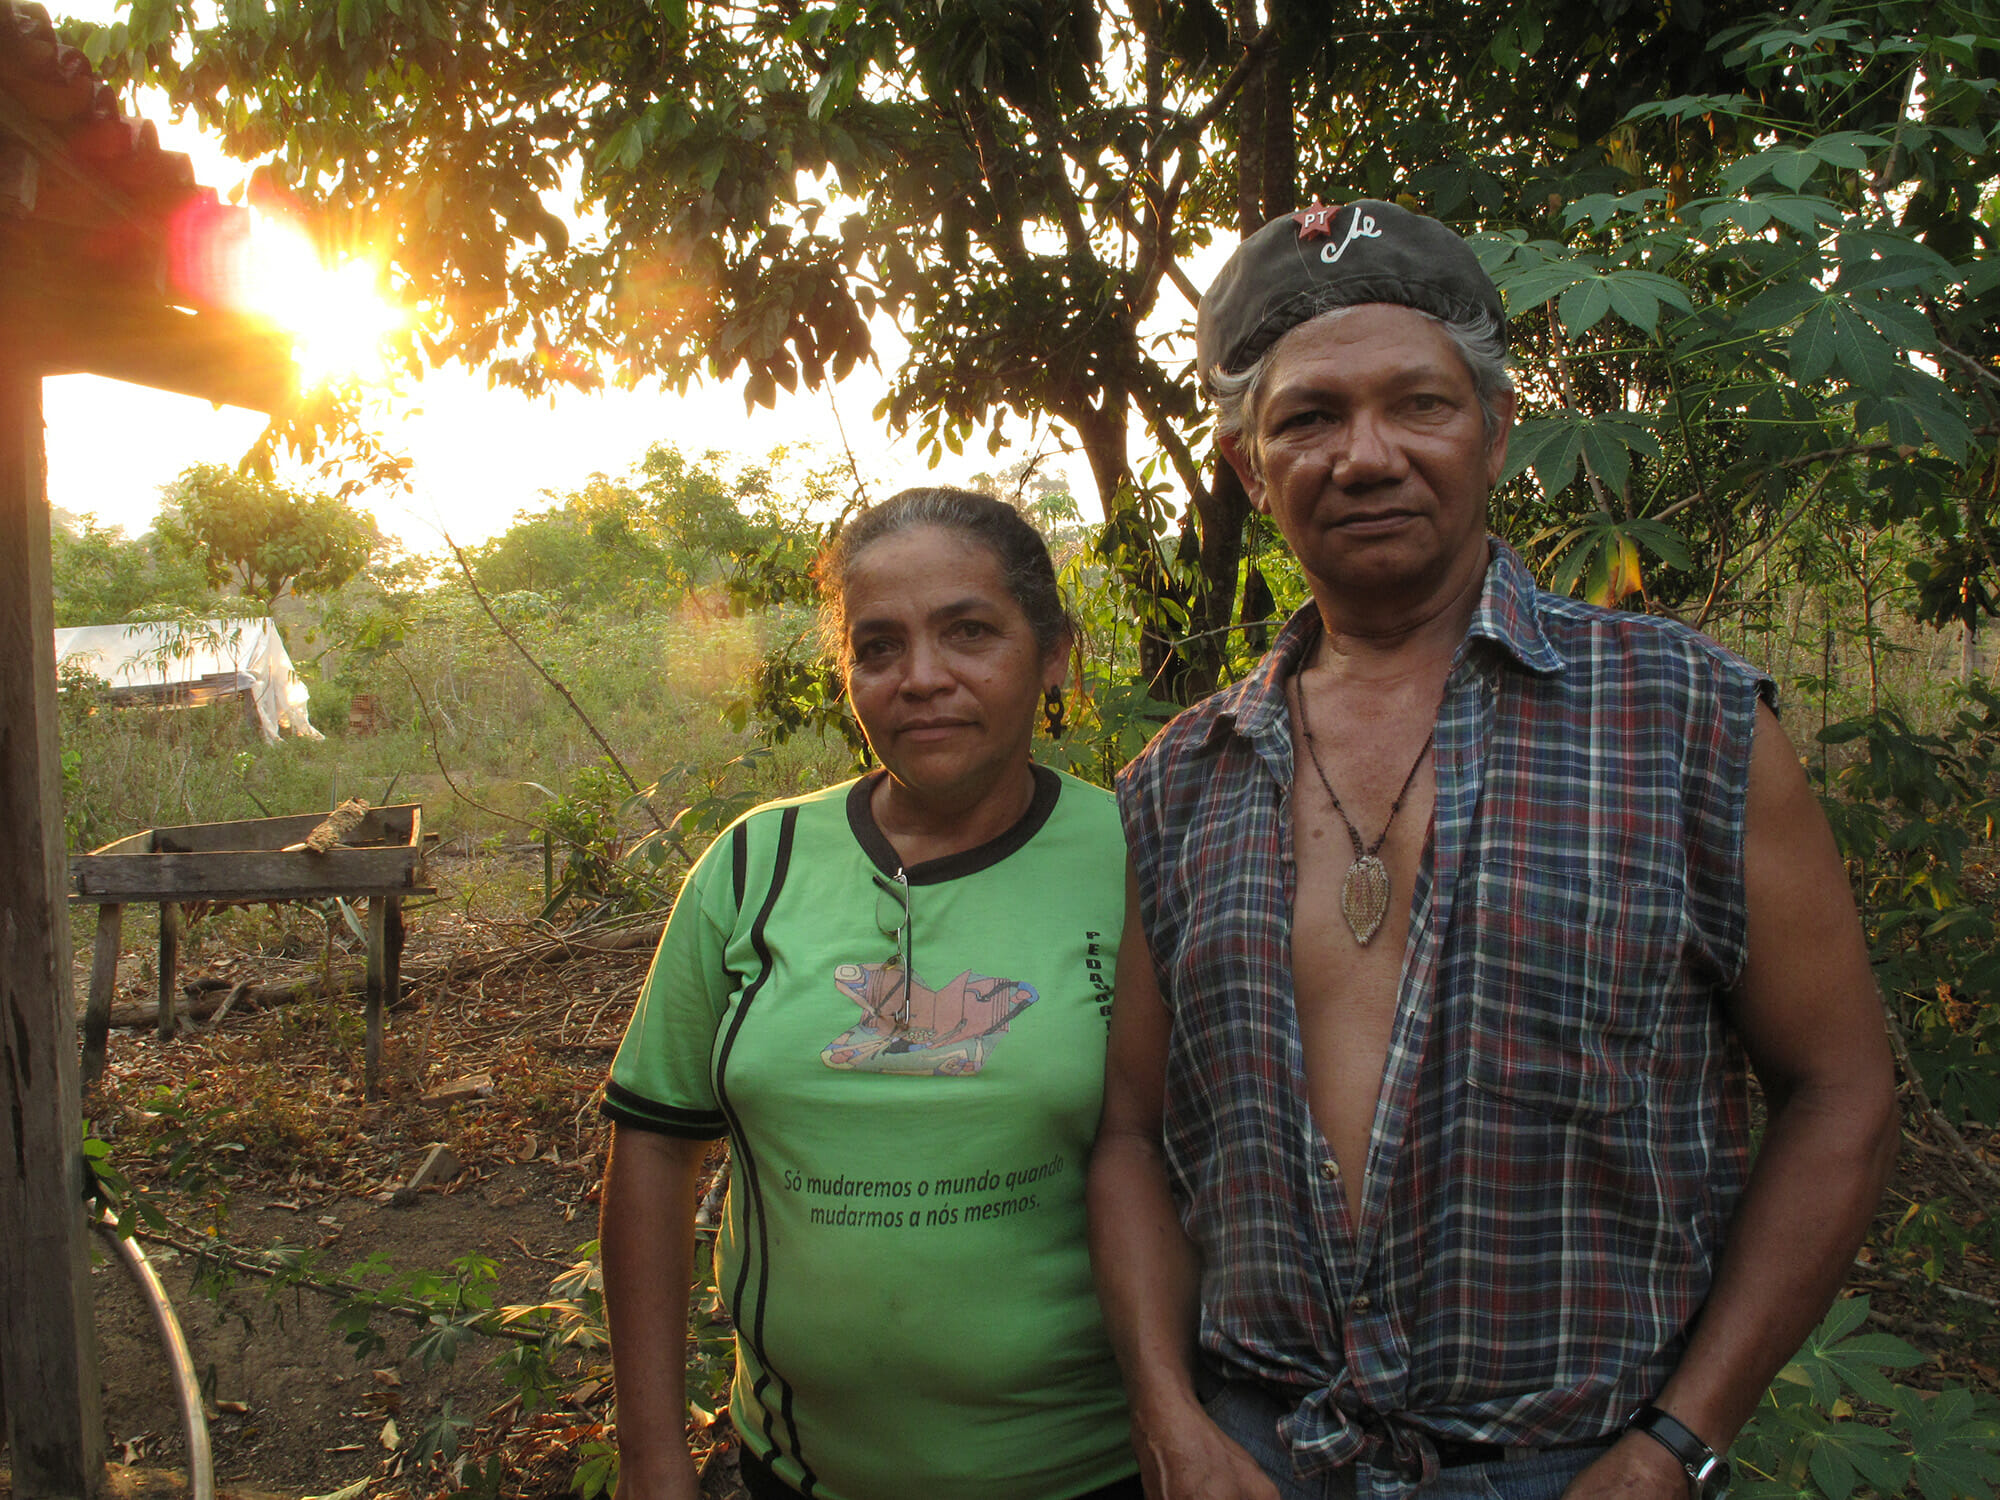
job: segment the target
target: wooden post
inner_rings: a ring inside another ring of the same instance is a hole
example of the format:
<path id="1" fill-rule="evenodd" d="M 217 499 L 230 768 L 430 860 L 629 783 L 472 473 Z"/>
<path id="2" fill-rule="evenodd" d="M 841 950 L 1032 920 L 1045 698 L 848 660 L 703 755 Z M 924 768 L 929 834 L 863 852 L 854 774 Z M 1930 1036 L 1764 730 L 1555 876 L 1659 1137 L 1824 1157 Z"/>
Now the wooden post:
<path id="1" fill-rule="evenodd" d="M 392 898 L 376 895 L 369 898 L 367 930 L 365 994 L 365 1053 L 364 1098 L 372 1103 L 380 1097 L 379 1071 L 385 1007 L 390 1001 L 389 909 L 394 903 Z"/>
<path id="2" fill-rule="evenodd" d="M 75 1017 L 71 995 L 66 850 L 61 806 L 52 633 L 49 511 L 44 482 L 39 374 L 0 357 L 0 1096 L 0 1358 L 15 1497 L 26 1500 L 95 1496 L 103 1483 L 104 1440 L 88 1275 Z"/>
<path id="3" fill-rule="evenodd" d="M 385 1004 L 391 1011 L 400 1004 L 400 967 L 406 941 L 406 930 L 400 897 L 385 898 L 386 911 L 385 926 L 386 945 Z"/>
<path id="4" fill-rule="evenodd" d="M 99 905 L 89 990 L 86 1006 L 82 1058 L 83 1086 L 92 1087 L 102 1075 L 105 1067 L 111 1003 L 115 987 L 116 968 L 121 946 L 123 906 L 113 903 Z"/>
<path id="5" fill-rule="evenodd" d="M 158 1001 L 158 1035 L 161 1042 L 170 1039 L 176 1030 L 175 1009 L 180 930 L 180 911 L 177 904 L 164 900 L 159 904 Z"/>

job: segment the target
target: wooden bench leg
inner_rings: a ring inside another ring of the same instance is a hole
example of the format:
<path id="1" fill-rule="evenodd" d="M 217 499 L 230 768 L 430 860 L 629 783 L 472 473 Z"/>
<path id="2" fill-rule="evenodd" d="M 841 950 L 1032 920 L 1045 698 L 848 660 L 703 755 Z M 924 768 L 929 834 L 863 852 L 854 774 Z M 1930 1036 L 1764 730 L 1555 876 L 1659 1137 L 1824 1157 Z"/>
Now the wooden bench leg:
<path id="1" fill-rule="evenodd" d="M 365 998 L 366 1033 L 364 1086 L 365 1100 L 372 1102 L 380 1097 L 380 1063 L 384 1010 L 394 999 L 390 988 L 394 983 L 390 952 L 390 910 L 398 904 L 393 899 L 377 895 L 369 897 Z M 394 927 L 400 928 L 400 911 Z"/>
<path id="2" fill-rule="evenodd" d="M 99 907 L 85 1015 L 82 1060 L 82 1084 L 88 1090 L 102 1075 L 105 1068 L 110 1011 L 121 941 L 123 907 L 117 904 L 104 904 Z"/>
<path id="3" fill-rule="evenodd" d="M 173 1037 L 176 1028 L 175 1001 L 180 933 L 180 912 L 177 904 L 163 901 L 159 908 L 158 1036 L 163 1041 Z"/>

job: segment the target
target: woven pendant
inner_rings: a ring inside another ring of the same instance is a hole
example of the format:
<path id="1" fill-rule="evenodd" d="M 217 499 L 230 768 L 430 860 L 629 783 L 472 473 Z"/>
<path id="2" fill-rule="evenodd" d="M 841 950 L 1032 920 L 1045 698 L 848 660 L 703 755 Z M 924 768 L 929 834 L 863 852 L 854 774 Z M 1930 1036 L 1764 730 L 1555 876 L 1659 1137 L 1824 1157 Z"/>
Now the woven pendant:
<path id="1" fill-rule="evenodd" d="M 1343 881 L 1342 894 L 1343 914 L 1358 944 L 1365 946 L 1380 927 L 1387 910 L 1390 888 L 1389 875 L 1383 862 L 1373 854 L 1364 854 L 1351 865 Z"/>

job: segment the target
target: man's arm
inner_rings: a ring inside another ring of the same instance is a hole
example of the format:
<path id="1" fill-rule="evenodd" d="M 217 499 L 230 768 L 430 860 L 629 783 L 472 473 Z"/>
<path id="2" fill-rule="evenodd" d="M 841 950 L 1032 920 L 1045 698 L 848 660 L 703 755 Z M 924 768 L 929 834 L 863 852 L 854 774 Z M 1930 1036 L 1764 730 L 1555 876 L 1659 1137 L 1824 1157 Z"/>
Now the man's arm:
<path id="1" fill-rule="evenodd" d="M 618 1500 L 693 1500 L 700 1489 L 686 1441 L 685 1355 L 698 1179 L 710 1142 L 684 1139 L 616 1125 L 602 1193 L 600 1251 L 614 1372 L 619 1459 Z"/>
<path id="2" fill-rule="evenodd" d="M 1111 1022 L 1103 1112 L 1089 1172 L 1090 1248 L 1100 1301 L 1131 1405 L 1133 1445 L 1149 1500 L 1276 1500 L 1276 1489 L 1244 1450 L 1224 1435 L 1201 1410 L 1192 1379 L 1198 1313 L 1199 1265 L 1173 1206 L 1163 1157 L 1162 1124 L 1171 1017 L 1158 991 L 1154 965 L 1142 924 L 1135 881 L 1128 868 L 1128 897 Z"/>
<path id="3" fill-rule="evenodd" d="M 1770 709 L 1760 706 L 1749 777 L 1746 826 L 1747 959 L 1728 1007 L 1767 1101 L 1767 1129 L 1750 1179 L 1734 1216 L 1713 1287 L 1679 1366 L 1654 1401 L 1719 1452 L 1726 1450 L 1781 1366 L 1794 1354 L 1843 1283 L 1892 1163 L 1899 1128 L 1893 1069 L 1865 941 L 1833 838 L 1792 747 Z M 1686 1477 L 1659 1442 L 1634 1432 L 1573 1483 L 1569 1496 L 1654 1493 L 1671 1500 L 1686 1496 Z"/>

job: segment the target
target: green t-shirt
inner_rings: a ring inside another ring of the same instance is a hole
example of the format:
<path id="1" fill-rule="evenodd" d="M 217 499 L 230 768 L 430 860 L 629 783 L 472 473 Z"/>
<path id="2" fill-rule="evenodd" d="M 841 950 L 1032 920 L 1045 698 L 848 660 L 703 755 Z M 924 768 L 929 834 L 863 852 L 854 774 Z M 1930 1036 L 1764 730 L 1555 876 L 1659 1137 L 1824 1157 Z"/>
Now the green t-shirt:
<path id="1" fill-rule="evenodd" d="M 990 844 L 905 871 L 867 810 L 874 777 L 754 810 L 712 845 L 681 893 L 612 1071 L 605 1111 L 621 1125 L 698 1137 L 730 1136 L 734 1164 L 717 1272 L 740 1342 L 731 1412 L 746 1441 L 792 1485 L 831 1500 L 1065 1500 L 1133 1472 L 1125 1406 L 1092 1288 L 1085 1238 L 1084 1173 L 1098 1118 L 1111 989 L 1124 905 L 1124 845 L 1110 793 L 1038 766 L 1035 802 L 1017 826 Z"/>

